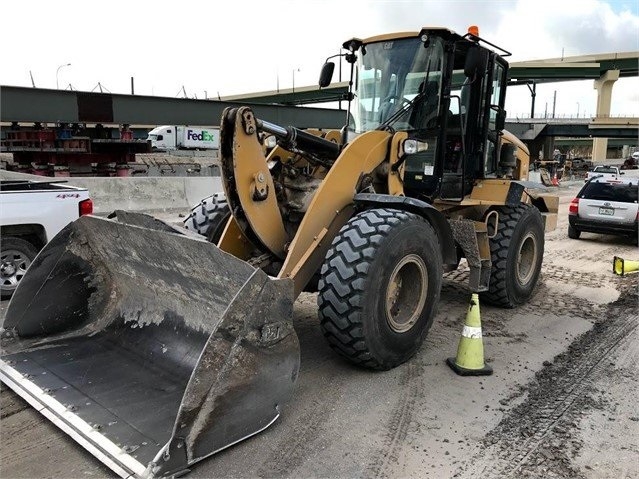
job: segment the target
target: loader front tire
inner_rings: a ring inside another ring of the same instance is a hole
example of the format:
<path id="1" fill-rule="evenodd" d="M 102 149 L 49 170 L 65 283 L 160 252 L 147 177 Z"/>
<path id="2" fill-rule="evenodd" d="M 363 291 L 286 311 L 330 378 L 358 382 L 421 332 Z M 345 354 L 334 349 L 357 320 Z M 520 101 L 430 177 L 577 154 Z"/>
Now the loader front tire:
<path id="1" fill-rule="evenodd" d="M 528 301 L 532 294 L 539 278 L 544 254 L 544 229 L 542 217 L 538 209 L 530 205 L 521 204 L 514 207 L 503 206 L 494 208 L 499 214 L 499 221 L 497 233 L 490 241 L 491 257 L 492 265 L 489 290 L 480 294 L 481 300 L 493 305 L 504 308 L 513 308 Z"/>
<path id="2" fill-rule="evenodd" d="M 184 220 L 184 224 L 187 229 L 194 231 L 206 237 L 209 242 L 216 244 L 219 240 L 231 214 L 226 198 L 224 193 L 215 193 L 215 194 L 205 198 L 198 204 L 192 208 L 188 217 Z"/>
<path id="3" fill-rule="evenodd" d="M 431 225 L 420 216 L 399 210 L 381 208 L 364 211 L 354 216 L 340 231 L 333 241 L 320 272 L 318 304 L 322 332 L 333 349 L 350 361 L 360 366 L 381 370 L 391 369 L 408 360 L 420 347 L 434 319 L 442 282 L 442 259 L 437 237 Z"/>

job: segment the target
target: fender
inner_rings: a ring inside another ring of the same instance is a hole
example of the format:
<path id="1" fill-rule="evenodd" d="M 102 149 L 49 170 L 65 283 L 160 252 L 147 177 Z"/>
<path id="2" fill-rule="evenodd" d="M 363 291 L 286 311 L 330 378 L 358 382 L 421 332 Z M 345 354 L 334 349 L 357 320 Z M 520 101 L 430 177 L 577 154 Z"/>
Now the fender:
<path id="1" fill-rule="evenodd" d="M 388 207 L 413 213 L 423 217 L 429 222 L 434 229 L 438 237 L 442 255 L 443 263 L 447 265 L 457 265 L 458 261 L 455 242 L 451 228 L 445 216 L 438 210 L 430 204 L 418 199 L 402 196 L 398 196 L 383 194 L 363 193 L 359 193 L 354 196 L 354 201 L 356 208 L 362 209 L 366 209 L 372 206 L 381 207 Z"/>

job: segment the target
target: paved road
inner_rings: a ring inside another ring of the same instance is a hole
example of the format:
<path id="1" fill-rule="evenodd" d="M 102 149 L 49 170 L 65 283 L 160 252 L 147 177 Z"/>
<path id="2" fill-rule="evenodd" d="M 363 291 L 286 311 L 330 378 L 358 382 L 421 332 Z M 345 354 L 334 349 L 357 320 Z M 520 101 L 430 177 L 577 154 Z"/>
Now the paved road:
<path id="1" fill-rule="evenodd" d="M 455 353 L 469 294 L 463 283 L 463 273 L 451 274 L 445 280 L 437 318 L 424 346 L 412 360 L 389 372 L 370 372 L 353 367 L 336 357 L 326 345 L 319 330 L 314 295 L 303 295 L 295 305 L 295 322 L 302 349 L 302 367 L 294 398 L 272 428 L 193 467 L 193 477 L 529 477 L 639 477 L 639 421 L 635 401 L 638 384 L 636 365 L 639 358 L 636 325 L 638 276 L 617 277 L 611 274 L 612 255 L 639 259 L 637 248 L 629 240 L 585 233 L 580 241 L 567 239 L 567 205 L 577 188 L 562 188 L 561 221 L 558 229 L 547 236 L 545 260 L 540 285 L 531 303 L 511 311 L 482 306 L 485 352 L 496 373 L 490 377 L 464 378 L 454 375 L 443 361 Z M 112 473 L 3 387 L 0 450 L 1 477 L 113 477 Z"/>

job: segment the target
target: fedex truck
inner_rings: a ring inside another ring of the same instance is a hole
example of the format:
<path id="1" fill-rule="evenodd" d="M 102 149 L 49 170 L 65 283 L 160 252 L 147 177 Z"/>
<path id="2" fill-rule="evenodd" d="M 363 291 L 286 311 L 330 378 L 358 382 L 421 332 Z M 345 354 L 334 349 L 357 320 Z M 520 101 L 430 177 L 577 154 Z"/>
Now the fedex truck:
<path id="1" fill-rule="evenodd" d="M 147 140 L 151 141 L 152 149 L 163 150 L 190 149 L 198 149 L 203 150 L 219 148 L 219 129 L 215 128 L 208 128 L 185 126 L 179 126 L 163 125 L 155 128 L 149 132 Z"/>

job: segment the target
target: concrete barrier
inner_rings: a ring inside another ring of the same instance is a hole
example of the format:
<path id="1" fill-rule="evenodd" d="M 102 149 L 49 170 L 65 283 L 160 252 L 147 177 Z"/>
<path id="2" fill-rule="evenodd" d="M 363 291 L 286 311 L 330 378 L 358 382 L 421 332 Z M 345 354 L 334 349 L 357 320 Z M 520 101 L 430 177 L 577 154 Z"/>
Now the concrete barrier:
<path id="1" fill-rule="evenodd" d="M 222 191 L 221 178 L 217 177 L 133 177 L 129 178 L 107 177 L 94 177 L 50 178 L 0 170 L 0 178 L 9 179 L 43 181 L 50 180 L 66 180 L 67 184 L 88 189 L 93 200 L 95 214 L 107 214 L 116 209 L 121 209 L 130 211 L 159 212 L 188 212 L 191 207 L 205 197 L 217 192 Z"/>
<path id="2" fill-rule="evenodd" d="M 541 179 L 541 175 L 539 171 L 530 171 L 528 180 L 534 182 L 538 183 L 542 183 Z"/>

